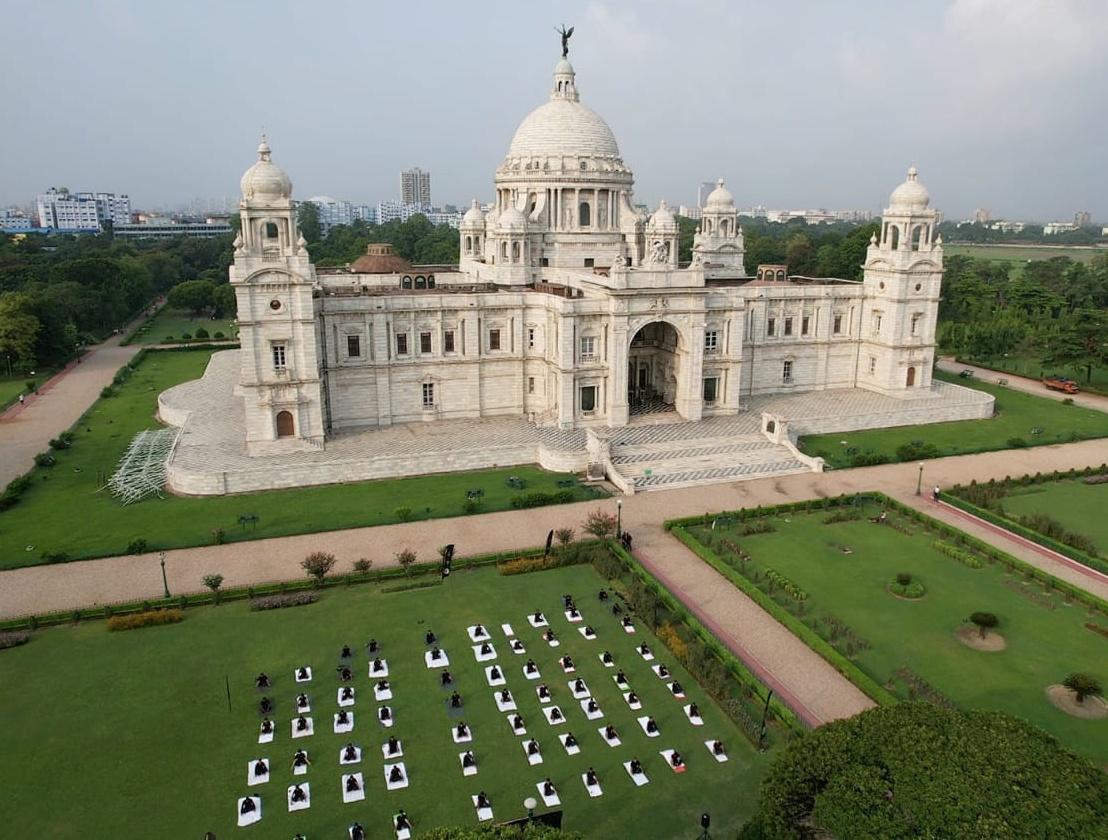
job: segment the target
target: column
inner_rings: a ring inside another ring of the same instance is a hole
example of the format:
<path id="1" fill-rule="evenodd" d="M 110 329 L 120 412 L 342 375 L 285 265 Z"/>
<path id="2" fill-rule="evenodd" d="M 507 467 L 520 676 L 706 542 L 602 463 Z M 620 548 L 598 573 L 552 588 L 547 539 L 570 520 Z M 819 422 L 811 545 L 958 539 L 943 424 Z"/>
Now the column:
<path id="1" fill-rule="evenodd" d="M 608 395 L 608 427 L 618 427 L 627 425 L 629 418 L 629 407 L 627 403 L 629 355 L 629 345 L 628 324 L 626 318 L 613 321 L 609 332 L 608 379 L 610 385 Z"/>

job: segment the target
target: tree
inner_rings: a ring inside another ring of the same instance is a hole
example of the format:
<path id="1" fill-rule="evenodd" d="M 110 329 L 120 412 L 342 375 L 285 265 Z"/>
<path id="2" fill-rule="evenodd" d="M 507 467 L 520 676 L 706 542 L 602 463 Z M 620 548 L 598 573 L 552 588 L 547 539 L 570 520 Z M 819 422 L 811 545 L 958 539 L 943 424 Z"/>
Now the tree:
<path id="1" fill-rule="evenodd" d="M 996 627 L 999 623 L 998 617 L 994 614 L 987 612 L 973 612 L 969 618 L 970 622 L 977 626 L 979 630 L 981 639 L 985 637 L 989 629 Z"/>
<path id="2" fill-rule="evenodd" d="M 560 528 L 555 530 L 555 535 L 562 547 L 566 546 L 573 541 L 575 534 L 574 529 L 570 528 Z"/>
<path id="3" fill-rule="evenodd" d="M 372 569 L 373 561 L 363 557 L 353 562 L 352 566 L 354 571 L 362 574 L 366 574 Z"/>
<path id="4" fill-rule="evenodd" d="M 789 743 L 773 764 L 762 784 L 759 817 L 764 836 L 770 840 L 824 837 L 854 838 L 993 837 L 1018 838 L 1108 836 L 1108 777 L 1086 759 L 1064 749 L 1053 737 L 1024 721 L 1002 713 L 948 709 L 924 703 L 902 703 L 872 709 L 853 718 L 829 723 Z"/>
<path id="5" fill-rule="evenodd" d="M 406 548 L 395 554 L 396 561 L 403 569 L 407 576 L 411 577 L 411 568 L 417 561 L 417 555 L 410 549 Z"/>
<path id="6" fill-rule="evenodd" d="M 587 533 L 601 540 L 607 540 L 614 536 L 617 526 L 617 516 L 600 510 L 593 510 L 588 514 L 583 527 Z"/>
<path id="7" fill-rule="evenodd" d="M 323 238 L 320 220 L 320 214 L 318 205 L 310 201 L 306 201 L 299 204 L 297 210 L 297 224 L 301 234 L 309 245 L 320 242 Z"/>
<path id="8" fill-rule="evenodd" d="M 1076 672 L 1067 676 L 1063 683 L 1065 687 L 1075 692 L 1077 702 L 1083 703 L 1087 696 L 1095 696 L 1100 694 L 1102 690 L 1101 686 L 1095 678 L 1087 674 Z"/>
<path id="9" fill-rule="evenodd" d="M 301 566 L 305 571 L 307 575 L 315 580 L 318 587 L 322 587 L 325 578 L 335 565 L 336 559 L 334 555 L 330 553 L 317 551 L 311 553 L 301 562 Z"/>
<path id="10" fill-rule="evenodd" d="M 208 574 L 203 576 L 202 581 L 203 585 L 213 592 L 215 603 L 219 605 L 221 595 L 220 590 L 225 577 L 220 574 Z"/>
<path id="11" fill-rule="evenodd" d="M 29 294 L 22 293 L 10 293 L 0 295 L 0 356 L 10 357 L 14 367 L 30 368 L 35 366 L 35 348 L 41 325 L 39 321 L 32 312 L 33 302 Z"/>
<path id="12" fill-rule="evenodd" d="M 213 305 L 213 297 L 215 290 L 214 284 L 206 280 L 192 280 L 183 282 L 171 289 L 167 297 L 167 301 L 171 307 L 190 310 L 195 314 L 199 314 L 205 309 Z"/>
<path id="13" fill-rule="evenodd" d="M 214 314 L 218 317 L 234 317 L 237 313 L 237 301 L 235 289 L 229 283 L 226 283 L 215 286 L 212 296 L 212 304 L 214 308 Z"/>

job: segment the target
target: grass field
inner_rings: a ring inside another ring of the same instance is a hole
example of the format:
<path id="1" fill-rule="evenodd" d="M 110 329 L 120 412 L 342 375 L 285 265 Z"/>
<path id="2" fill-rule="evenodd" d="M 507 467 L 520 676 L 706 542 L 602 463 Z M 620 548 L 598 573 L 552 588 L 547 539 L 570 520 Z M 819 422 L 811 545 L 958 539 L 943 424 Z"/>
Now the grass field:
<path id="1" fill-rule="evenodd" d="M 223 319 L 213 320 L 205 316 L 196 317 L 189 311 L 171 309 L 165 306 L 137 329 L 128 342 L 143 345 L 155 345 L 161 343 L 169 343 L 181 341 L 185 333 L 195 337 L 197 329 L 204 328 L 213 339 L 215 331 L 222 332 L 227 339 L 237 338 L 237 326 L 233 319 Z"/>
<path id="2" fill-rule="evenodd" d="M 1087 536 L 1093 540 L 1102 556 L 1108 556 L 1108 519 L 1105 515 L 1108 510 L 1108 484 L 1086 484 L 1079 480 L 1064 480 L 1013 488 L 999 501 L 1007 515 L 1028 515 L 1038 513 L 1045 514 L 1058 521 L 1070 531 Z"/>
<path id="3" fill-rule="evenodd" d="M 1102 412 L 1028 394 L 985 382 L 961 380 L 958 376 L 935 371 L 935 378 L 988 392 L 996 397 L 996 416 L 988 421 L 972 420 L 809 436 L 800 438 L 800 447 L 806 454 L 823 457 L 834 468 L 850 467 L 856 457 L 868 455 L 884 456 L 896 462 L 896 448 L 914 441 L 922 441 L 936 446 L 940 456 L 1013 448 L 1011 440 L 1019 438 L 1027 447 L 1108 436 L 1108 414 Z"/>
<path id="4" fill-rule="evenodd" d="M 1046 260 L 1056 257 L 1067 257 L 1076 261 L 1089 262 L 1099 254 L 1108 253 L 1108 249 L 1064 246 L 985 245 L 964 244 L 943 244 L 944 256 L 967 256 L 984 259 L 1009 261 L 1015 263 L 1033 260 Z"/>
<path id="5" fill-rule="evenodd" d="M 1108 367 L 1092 367 L 1092 382 L 1087 381 L 1085 367 L 1065 368 L 1045 364 L 1040 358 L 1030 355 L 1010 355 L 999 358 L 975 360 L 967 359 L 970 364 L 980 364 L 986 367 L 1035 379 L 1039 379 L 1044 375 L 1058 374 L 1068 376 L 1076 381 L 1082 390 L 1108 394 Z"/>
<path id="6" fill-rule="evenodd" d="M 800 619 L 842 651 L 849 636 L 841 630 L 833 632 L 825 618 L 832 616 L 864 642 L 850 658 L 869 676 L 901 697 L 910 697 L 905 678 L 914 674 L 961 708 L 1002 710 L 1030 721 L 1102 765 L 1108 763 L 1108 721 L 1077 720 L 1055 708 L 1043 694 L 1048 685 L 1059 683 L 1072 671 L 1084 671 L 1108 683 L 1108 640 L 1083 626 L 1087 622 L 1108 625 L 1104 616 L 1090 617 L 1082 606 L 1074 605 L 996 564 L 971 569 L 933 547 L 938 537 L 920 525 L 890 513 L 895 528 L 870 522 L 880 509 L 873 503 L 857 510 L 862 519 L 825 525 L 832 511 L 796 512 L 770 518 L 774 532 L 744 536 L 739 531 L 751 521 L 689 528 L 695 538 L 713 543 L 715 550 L 764 591 L 772 588 L 765 574 L 770 567 L 807 593 Z M 1006 651 L 982 653 L 963 645 L 954 635 L 974 611 L 994 612 L 1000 619 L 998 630 L 1008 642 Z M 913 601 L 895 597 L 886 589 L 900 571 L 909 573 L 927 589 L 923 597 Z M 752 557 L 743 565 L 723 541 L 733 541 Z M 777 602 L 797 604 L 777 588 Z"/>
<path id="7" fill-rule="evenodd" d="M 63 552 L 73 559 L 125 553 L 131 540 L 144 539 L 151 550 L 213 543 L 213 529 L 223 528 L 227 542 L 398 522 L 397 508 L 410 508 L 412 520 L 462 515 L 466 490 L 479 487 L 485 490 L 480 512 L 509 509 L 513 497 L 521 492 L 506 485 L 507 476 L 517 476 L 525 482 L 524 493 L 559 491 L 558 481 L 573 477 L 526 466 L 476 472 L 435 475 L 409 479 L 373 481 L 218 497 L 155 497 L 126 507 L 99 487 L 98 477 L 109 476 L 137 431 L 158 426 L 154 418 L 157 395 L 171 385 L 197 378 L 203 373 L 211 350 L 150 352 L 112 398 L 98 400 L 77 428 L 73 448 L 56 453 L 56 466 L 34 468 L 32 486 L 13 508 L 0 513 L 0 569 L 43 563 L 42 553 Z M 599 492 L 587 487 L 574 487 L 575 500 L 593 498 Z M 255 526 L 240 527 L 238 517 L 249 513 L 260 517 Z"/>
<path id="8" fill-rule="evenodd" d="M 330 590 L 313 606 L 253 613 L 241 602 L 189 610 L 182 624 L 109 634 L 102 622 L 39 632 L 29 645 L 1 652 L 5 689 L 0 695 L 6 765 L 15 769 L 5 783 L 5 832 L 14 837 L 84 838 L 233 836 L 339 838 L 356 818 L 373 838 L 391 837 L 390 816 L 403 807 L 418 830 L 444 824 L 477 825 L 469 796 L 486 791 L 498 822 L 526 815 L 522 803 L 547 776 L 559 790 L 567 828 L 594 837 L 695 837 L 701 811 L 711 812 L 714 836 L 731 838 L 754 810 L 758 785 L 770 756 L 759 755 L 645 628 L 627 636 L 595 595 L 604 582 L 589 565 L 503 578 L 493 569 L 457 572 L 445 585 L 385 595 L 369 585 Z M 504 674 L 528 730 L 541 746 L 544 763 L 531 768 L 472 653 L 466 627 L 479 622 L 488 627 Z M 450 660 L 480 772 L 463 778 L 451 730 L 461 718 L 451 716 L 438 673 L 424 668 L 424 633 L 433 628 Z M 346 643 L 354 649 L 355 729 L 349 736 L 332 734 L 339 650 Z M 379 641 L 389 668 L 395 726 L 387 730 L 378 725 L 364 645 L 371 636 Z M 342 804 L 338 753 L 349 740 L 362 747 L 366 801 Z M 274 679 L 276 737 L 272 744 L 259 745 L 254 676 L 261 670 Z M 410 787 L 386 793 L 381 748 L 390 733 L 401 741 Z M 568 723 L 550 727 L 522 667 L 532 657 Z M 633 648 L 646 640 L 689 693 L 685 701 L 674 699 Z M 302 689 L 310 695 L 315 735 L 295 740 L 289 736 L 294 698 Z M 598 655 L 608 649 L 643 702 L 643 711 L 631 712 Z M 235 828 L 236 799 L 249 791 L 262 797 L 262 821 L 250 831 Z M 586 642 L 561 611 L 561 594 L 571 592 L 599 639 Z M 588 722 L 566 683 L 579 675 L 606 716 Z M 310 783 L 311 809 L 288 814 L 284 791 L 296 780 Z M 563 644 L 552 649 L 525 620 L 533 610 L 542 609 Z M 271 761 L 270 782 L 247 788 L 247 762 L 263 756 Z M 639 757 L 651 783 L 637 789 L 620 764 Z M 511 654 L 499 625 L 509 621 L 528 650 L 523 657 Z M 598 772 L 604 796 L 590 800 L 579 777 L 591 766 Z M 684 774 L 669 771 L 658 751 L 676 747 L 688 763 Z M 312 765 L 306 776 L 293 777 L 290 760 L 296 748 L 308 749 Z M 718 765 L 702 743 L 714 737 L 724 741 L 730 760 Z M 596 731 L 605 722 L 615 725 L 623 744 L 611 749 Z M 654 715 L 662 736 L 648 739 L 634 718 Z M 569 757 L 555 735 L 572 730 L 582 750 Z M 304 689 L 293 682 L 294 668 L 311 664 L 314 680 Z M 681 709 L 696 701 L 706 725 L 693 728 Z M 567 652 L 576 661 L 576 673 L 564 675 L 556 660 Z"/>

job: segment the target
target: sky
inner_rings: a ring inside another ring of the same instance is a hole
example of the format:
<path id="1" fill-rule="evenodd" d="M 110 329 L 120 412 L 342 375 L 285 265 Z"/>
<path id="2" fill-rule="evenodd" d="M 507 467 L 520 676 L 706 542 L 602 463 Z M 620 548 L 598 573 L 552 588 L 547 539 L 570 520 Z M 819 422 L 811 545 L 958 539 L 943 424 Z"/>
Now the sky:
<path id="1" fill-rule="evenodd" d="M 28 203 L 47 186 L 129 193 L 136 208 L 181 204 L 193 198 L 238 197 L 238 178 L 253 161 L 262 128 L 300 199 L 322 194 L 359 202 L 397 199 L 399 170 L 415 166 L 431 171 L 435 204 L 492 199 L 494 174 L 521 119 L 547 99 L 560 44 L 554 26 L 574 25 L 570 54 L 582 100 L 608 121 L 636 178 L 636 201 L 693 204 L 698 183 L 724 177 L 739 207 L 881 209 L 911 164 L 947 218 L 964 218 L 981 206 L 1000 218 L 1069 219 L 1079 209 L 1108 224 L 1108 0 L 947 0 L 925 3 L 896 0 L 608 0 L 604 2 L 382 2 L 375 0 L 318 3 L 115 0 L 0 0 L 0 205 Z"/>

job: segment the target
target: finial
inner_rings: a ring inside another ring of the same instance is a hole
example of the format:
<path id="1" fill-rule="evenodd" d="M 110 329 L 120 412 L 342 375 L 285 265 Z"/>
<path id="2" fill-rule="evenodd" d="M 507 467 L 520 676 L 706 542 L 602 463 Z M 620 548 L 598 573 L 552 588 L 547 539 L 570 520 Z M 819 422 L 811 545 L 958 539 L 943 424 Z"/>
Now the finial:
<path id="1" fill-rule="evenodd" d="M 937 245 L 941 245 L 943 241 L 942 235 L 941 233 L 937 235 L 936 243 Z"/>
<path id="2" fill-rule="evenodd" d="M 723 188 L 724 184 L 724 180 L 722 177 L 718 178 L 716 184 L 718 189 L 719 188 Z"/>
<path id="3" fill-rule="evenodd" d="M 877 243 L 876 233 L 871 233 L 871 236 L 869 240 L 869 244 L 872 245 L 876 245 Z"/>
<path id="4" fill-rule="evenodd" d="M 918 172 L 917 168 L 913 165 L 908 169 L 907 178 L 908 181 L 917 181 Z"/>
<path id="5" fill-rule="evenodd" d="M 701 232 L 701 228 L 699 224 L 695 227 L 695 234 L 699 235 Z"/>
<path id="6" fill-rule="evenodd" d="M 263 161 L 269 161 L 271 157 L 271 151 L 267 141 L 267 137 L 263 129 L 258 149 L 259 159 Z"/>
<path id="7" fill-rule="evenodd" d="M 668 209 L 668 205 L 665 199 L 661 199 L 659 209 Z"/>

